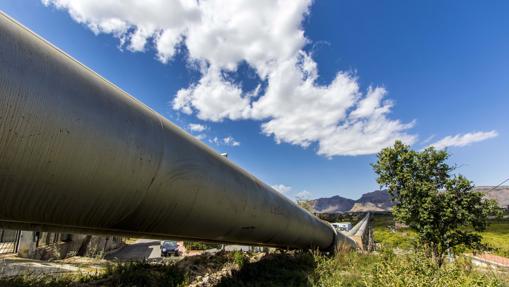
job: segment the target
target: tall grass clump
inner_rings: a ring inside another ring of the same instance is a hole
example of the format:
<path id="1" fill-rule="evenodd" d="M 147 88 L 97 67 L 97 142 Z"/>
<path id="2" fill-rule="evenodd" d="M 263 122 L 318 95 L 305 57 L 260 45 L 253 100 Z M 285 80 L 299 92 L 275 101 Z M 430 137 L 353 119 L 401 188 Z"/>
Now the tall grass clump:
<path id="1" fill-rule="evenodd" d="M 262 257 L 259 261 L 251 262 L 245 262 L 239 270 L 232 270 L 232 275 L 222 279 L 216 286 L 227 287 L 232 286 L 262 286 L 266 287 L 273 286 L 311 286 L 309 279 L 310 275 L 316 267 L 314 258 L 312 254 L 308 252 L 294 252 L 290 253 L 280 253 L 268 254 Z"/>
<path id="2" fill-rule="evenodd" d="M 170 287 L 177 286 L 186 286 L 187 280 L 186 275 L 173 264 L 151 264 L 147 262 L 126 262 L 110 266 L 104 275 L 102 280 L 98 280 L 94 282 L 89 282 L 90 285 L 95 285 L 100 286 L 104 284 L 108 286 L 166 286 Z"/>

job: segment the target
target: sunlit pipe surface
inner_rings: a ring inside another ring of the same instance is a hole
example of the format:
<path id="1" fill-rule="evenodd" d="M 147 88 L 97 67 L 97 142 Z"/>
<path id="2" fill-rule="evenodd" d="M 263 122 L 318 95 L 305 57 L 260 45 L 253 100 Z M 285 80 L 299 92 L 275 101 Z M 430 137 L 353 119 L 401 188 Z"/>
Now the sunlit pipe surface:
<path id="1" fill-rule="evenodd" d="M 30 226 L 46 226 L 71 230 L 91 231 L 153 237 L 215 241 L 296 248 L 313 248 L 328 249 L 334 242 L 334 233 L 331 227 L 295 204 L 272 188 L 218 154 L 131 96 L 5 15 L 0 13 L 0 222 Z"/>

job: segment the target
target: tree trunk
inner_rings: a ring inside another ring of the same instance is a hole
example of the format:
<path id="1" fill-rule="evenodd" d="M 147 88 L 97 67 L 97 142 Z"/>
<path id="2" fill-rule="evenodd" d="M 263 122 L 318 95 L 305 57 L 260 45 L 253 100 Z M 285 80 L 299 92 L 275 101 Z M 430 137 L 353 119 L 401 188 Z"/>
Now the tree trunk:
<path id="1" fill-rule="evenodd" d="M 433 258 L 438 267 L 440 267 L 443 265 L 444 259 L 444 252 L 443 248 L 441 248 L 440 249 L 439 244 L 433 244 Z"/>

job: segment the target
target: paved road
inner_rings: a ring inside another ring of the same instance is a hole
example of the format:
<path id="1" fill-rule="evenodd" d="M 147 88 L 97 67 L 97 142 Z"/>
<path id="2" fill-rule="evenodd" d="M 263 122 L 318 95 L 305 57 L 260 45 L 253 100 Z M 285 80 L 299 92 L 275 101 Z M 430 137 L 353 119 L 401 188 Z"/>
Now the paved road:
<path id="1" fill-rule="evenodd" d="M 160 257 L 160 241 L 151 239 L 139 239 L 133 244 L 127 245 L 119 250 L 108 255 L 104 258 L 110 260 L 114 259 L 121 260 L 138 260 L 158 258 Z"/>

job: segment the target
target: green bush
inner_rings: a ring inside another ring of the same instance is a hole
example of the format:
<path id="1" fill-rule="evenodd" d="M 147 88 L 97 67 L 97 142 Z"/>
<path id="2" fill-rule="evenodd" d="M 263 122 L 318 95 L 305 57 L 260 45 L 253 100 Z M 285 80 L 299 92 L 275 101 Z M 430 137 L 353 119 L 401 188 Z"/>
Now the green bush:
<path id="1" fill-rule="evenodd" d="M 200 250 L 217 249 L 221 248 L 221 244 L 208 243 L 193 241 L 184 241 L 184 246 L 185 246 L 187 250 Z"/>
<path id="2" fill-rule="evenodd" d="M 310 286 L 309 276 L 313 271 L 315 267 L 315 261 L 312 255 L 307 252 L 297 252 L 293 254 L 279 253 L 266 255 L 258 261 L 254 262 L 245 262 L 240 270 L 233 270 L 232 275 L 224 278 L 217 286 L 225 287 L 228 286 L 269 286 Z"/>
<path id="3" fill-rule="evenodd" d="M 112 265 L 104 275 L 104 279 L 109 286 L 186 286 L 186 275 L 173 264 L 168 264 L 164 263 L 160 264 L 150 264 L 146 262 L 128 262 L 126 263 L 121 263 L 116 265 Z"/>
<path id="4" fill-rule="evenodd" d="M 249 261 L 249 258 L 241 251 L 234 251 L 232 255 L 233 257 L 233 262 L 239 266 L 241 268 L 243 267 L 245 263 Z"/>

